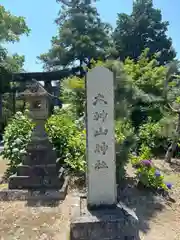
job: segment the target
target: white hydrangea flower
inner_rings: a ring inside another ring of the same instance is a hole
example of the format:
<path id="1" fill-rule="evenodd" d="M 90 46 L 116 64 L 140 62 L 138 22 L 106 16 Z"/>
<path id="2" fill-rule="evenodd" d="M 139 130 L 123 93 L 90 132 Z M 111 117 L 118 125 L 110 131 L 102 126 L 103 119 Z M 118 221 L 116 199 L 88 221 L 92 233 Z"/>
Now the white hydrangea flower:
<path id="1" fill-rule="evenodd" d="M 16 144 L 21 144 L 22 142 L 23 141 L 19 138 L 18 137 L 15 141 Z"/>
<path id="2" fill-rule="evenodd" d="M 12 152 L 14 153 L 19 152 L 19 149 L 17 148 L 13 148 Z"/>

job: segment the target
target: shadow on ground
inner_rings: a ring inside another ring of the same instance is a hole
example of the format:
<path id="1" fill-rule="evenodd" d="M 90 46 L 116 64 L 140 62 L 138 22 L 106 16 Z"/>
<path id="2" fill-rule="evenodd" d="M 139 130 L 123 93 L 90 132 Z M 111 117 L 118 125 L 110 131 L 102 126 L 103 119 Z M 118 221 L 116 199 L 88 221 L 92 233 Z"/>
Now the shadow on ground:
<path id="1" fill-rule="evenodd" d="M 153 192 L 150 192 L 146 190 L 139 190 L 135 184 L 135 179 L 130 177 L 129 177 L 125 180 L 124 180 L 118 188 L 118 201 L 120 201 L 124 203 L 124 204 L 135 212 L 139 220 L 139 230 L 143 232 L 143 233 L 147 233 L 150 229 L 149 225 L 149 221 L 165 208 L 165 202 L 163 198 L 154 194 Z"/>
<path id="2" fill-rule="evenodd" d="M 53 207 L 51 208 L 59 206 L 60 203 L 62 203 L 62 201 L 50 200 L 36 200 L 32 199 L 34 200 L 27 200 L 26 204 L 25 205 L 25 206 L 30 207 Z"/>

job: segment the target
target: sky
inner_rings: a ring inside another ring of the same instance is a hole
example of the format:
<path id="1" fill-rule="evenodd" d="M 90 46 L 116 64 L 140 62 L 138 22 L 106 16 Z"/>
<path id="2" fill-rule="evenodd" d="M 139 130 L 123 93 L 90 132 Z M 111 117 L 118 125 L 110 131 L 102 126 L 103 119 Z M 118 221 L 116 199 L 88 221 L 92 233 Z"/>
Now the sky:
<path id="1" fill-rule="evenodd" d="M 13 14 L 19 16 L 23 16 L 26 18 L 26 22 L 28 26 L 31 30 L 30 37 L 22 36 L 19 43 L 12 44 L 8 45 L 8 49 L 11 54 L 16 53 L 20 54 L 25 56 L 26 61 L 24 67 L 26 71 L 42 71 L 42 64 L 37 60 L 37 56 L 48 51 L 51 46 L 51 40 L 52 36 L 56 35 L 57 27 L 54 21 L 60 9 L 60 5 L 56 3 L 56 0 L 0 0 L 0 4 L 2 5 Z M 169 21 L 169 27 L 168 34 L 173 40 L 173 45 L 177 52 L 177 57 L 180 58 L 180 33 L 179 29 L 180 19 L 180 0 L 154 0 L 154 6 L 162 11 L 163 20 Z M 100 14 L 102 20 L 110 23 L 114 28 L 116 25 L 117 13 L 125 13 L 130 14 L 132 10 L 132 4 L 133 0 L 100 0 L 95 4 Z"/>

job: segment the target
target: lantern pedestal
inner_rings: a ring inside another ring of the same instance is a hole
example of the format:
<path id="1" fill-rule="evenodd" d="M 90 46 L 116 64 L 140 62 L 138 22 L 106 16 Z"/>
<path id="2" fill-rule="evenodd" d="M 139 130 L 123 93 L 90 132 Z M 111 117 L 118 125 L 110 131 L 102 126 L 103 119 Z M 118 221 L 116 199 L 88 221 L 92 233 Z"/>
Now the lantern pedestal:
<path id="1" fill-rule="evenodd" d="M 68 184 L 64 169 L 57 166 L 57 157 L 56 152 L 53 148 L 53 146 L 49 140 L 47 134 L 45 130 L 45 123 L 49 115 L 49 107 L 50 101 L 49 96 L 47 92 L 42 86 L 35 82 L 30 84 L 28 88 L 20 95 L 28 101 L 30 106 L 29 110 L 29 114 L 35 124 L 32 134 L 31 140 L 26 149 L 26 154 L 22 156 L 22 160 L 20 164 L 17 169 L 17 173 L 9 178 L 9 189 L 18 189 L 37 190 L 44 191 L 53 189 L 56 190 L 60 189 L 66 193 Z"/>

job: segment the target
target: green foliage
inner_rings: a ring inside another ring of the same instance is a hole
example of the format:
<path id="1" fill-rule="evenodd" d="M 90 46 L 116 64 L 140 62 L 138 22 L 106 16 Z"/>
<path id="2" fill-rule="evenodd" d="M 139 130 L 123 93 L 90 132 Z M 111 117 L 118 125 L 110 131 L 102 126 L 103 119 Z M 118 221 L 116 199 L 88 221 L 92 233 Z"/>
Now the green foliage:
<path id="1" fill-rule="evenodd" d="M 143 124 L 143 122 L 148 120 L 148 117 L 150 117 L 155 121 L 159 121 L 162 117 L 163 113 L 161 107 L 164 101 L 163 96 L 163 90 L 164 84 L 166 77 L 167 72 L 167 68 L 163 66 L 159 66 L 155 55 L 153 59 L 148 58 L 149 49 L 145 49 L 142 53 L 137 61 L 127 58 L 124 63 L 124 68 L 129 77 L 131 86 L 134 90 L 134 100 L 131 118 L 133 125 L 137 130 L 139 126 Z"/>
<path id="2" fill-rule="evenodd" d="M 76 118 L 77 119 L 83 116 L 85 112 L 85 77 L 81 78 L 76 76 L 72 76 L 68 78 L 67 78 L 62 81 L 61 88 L 61 98 L 64 103 L 66 103 L 70 104 L 71 111 L 75 114 Z M 92 59 L 90 62 L 91 64 L 92 69 L 93 67 L 105 65 L 106 64 L 100 61 L 96 61 Z M 83 69 L 87 72 L 91 70 L 87 66 Z"/>
<path id="3" fill-rule="evenodd" d="M 142 152 L 139 157 L 145 160 L 148 156 L 151 157 L 155 154 L 165 153 L 164 152 L 169 143 L 169 138 L 166 132 L 167 129 L 172 129 L 172 122 L 171 124 L 164 121 L 162 117 L 165 112 L 162 110 L 163 98 L 162 94 L 163 86 L 166 76 L 167 68 L 163 66 L 158 66 L 156 58 L 150 60 L 147 55 L 149 50 L 147 48 L 140 56 L 138 61 L 136 63 L 134 60 L 126 59 L 124 64 L 118 61 L 110 61 L 93 63 L 93 66 L 102 65 L 115 73 L 115 110 L 116 126 L 117 156 L 116 154 L 118 178 L 121 178 L 124 174 L 124 168 L 127 162 L 128 162 L 129 152 L 136 147 L 137 153 Z M 85 99 L 84 79 L 73 77 L 64 80 L 63 87 L 63 93 L 64 99 L 69 99 L 72 109 L 77 111 L 81 108 L 81 115 L 84 111 Z M 135 114 L 137 115 L 135 121 L 132 116 Z M 136 112 L 141 112 L 141 115 Z M 125 122 L 124 119 L 128 119 Z M 167 128 L 168 124 L 169 124 L 169 128 Z"/>
<path id="4" fill-rule="evenodd" d="M 8 167 L 7 175 L 11 174 L 16 172 L 16 167 L 17 169 L 18 164 L 20 164 L 22 160 L 22 156 L 26 151 L 26 146 L 30 139 L 33 127 L 33 126 L 32 122 L 28 119 L 28 117 L 24 115 L 20 112 L 17 112 L 13 119 L 9 122 L 8 126 L 5 128 L 4 139 L 4 149 L 1 154 L 2 154 L 3 158 L 7 159 L 9 160 Z"/>
<path id="5" fill-rule="evenodd" d="M 162 21 L 162 15 L 160 10 L 153 7 L 153 0 L 137 0 L 133 2 L 133 9 L 130 15 L 123 13 L 118 15 L 117 23 L 116 28 L 114 32 L 114 39 L 116 47 L 119 53 L 120 58 L 124 61 L 128 57 L 137 60 L 140 55 L 145 48 L 150 48 L 149 56 L 153 57 L 155 53 L 159 54 L 158 58 L 159 64 L 163 65 L 171 61 L 175 58 L 176 54 L 172 46 L 172 42 L 171 38 L 168 38 L 166 34 L 169 25 L 167 21 Z"/>
<path id="6" fill-rule="evenodd" d="M 157 96 L 161 95 L 166 77 L 167 69 L 165 66 L 159 66 L 158 64 L 157 57 L 155 54 L 151 60 L 148 56 L 150 49 L 146 48 L 140 55 L 137 61 L 133 61 L 135 60 L 129 58 L 129 57 L 125 59 L 124 67 L 126 72 L 131 78 L 132 84 L 136 85 L 139 89 L 143 90 L 145 93 L 152 94 L 156 96 Z"/>
<path id="7" fill-rule="evenodd" d="M 160 175 L 159 173 L 154 166 L 144 164 L 143 161 L 139 164 L 139 166 L 136 172 L 137 178 L 138 178 L 140 183 L 144 185 L 146 188 L 150 188 L 154 190 L 164 189 L 165 190 L 169 190 L 164 182 L 164 176 Z"/>
<path id="8" fill-rule="evenodd" d="M 130 118 L 133 122 L 134 127 L 137 128 L 142 124 L 142 122 L 147 120 L 148 116 L 151 116 L 153 120 L 157 121 L 162 118 L 162 114 L 161 107 L 163 100 L 162 94 L 167 71 L 167 68 L 163 66 L 158 66 L 156 58 L 150 60 L 147 55 L 149 50 L 147 48 L 141 55 L 137 62 L 128 58 L 125 60 L 124 64 L 118 61 L 111 61 L 111 60 L 104 62 L 99 61 L 97 62 L 91 61 L 93 67 L 100 65 L 102 65 L 106 67 L 110 70 L 114 72 L 115 76 L 115 107 L 116 119 L 126 117 Z M 85 83 L 84 78 L 81 78 L 73 76 L 69 78 L 64 80 L 62 84 L 63 88 L 62 92 L 63 100 L 67 101 L 72 104 L 74 110 L 76 110 L 77 116 L 81 117 L 84 111 L 85 101 Z M 91 71 L 87 67 L 86 71 Z"/>
<path id="9" fill-rule="evenodd" d="M 20 35 L 25 34 L 23 33 L 28 34 L 30 30 L 28 28 L 23 17 L 18 17 L 13 15 L 8 11 L 6 11 L 4 7 L 1 4 L 0 7 L 0 21 L 1 19 L 0 26 L 0 42 L 4 41 L 9 42 L 19 41 L 19 39 Z"/>
<path id="10" fill-rule="evenodd" d="M 6 11 L 4 7 L 0 5 L 0 114 L 1 124 L 4 125 L 9 116 L 12 116 L 12 112 L 11 109 L 7 109 L 6 107 L 8 103 L 11 103 L 11 107 L 12 105 L 12 100 L 10 96 L 9 95 L 8 102 L 7 104 L 6 95 L 5 97 L 1 95 L 2 94 L 9 92 L 9 91 L 11 87 L 12 76 L 12 72 L 22 71 L 23 66 L 24 62 L 24 56 L 21 56 L 16 53 L 12 55 L 9 55 L 7 50 L 4 45 L 10 42 L 13 43 L 20 40 L 20 36 L 24 34 L 28 35 L 30 31 L 25 22 L 25 20 L 23 17 L 19 16 L 12 15 L 9 11 Z M 0 128 L 1 128 L 2 131 L 2 125 Z M 1 103 L 5 103 L 4 105 Z"/>
<path id="11" fill-rule="evenodd" d="M 164 155 L 168 147 L 171 142 L 175 137 L 175 136 L 179 139 L 178 134 L 177 136 L 176 129 L 177 117 L 174 116 L 166 113 L 163 118 L 159 121 L 158 122 L 154 122 L 150 119 L 144 124 L 140 126 L 138 133 L 138 140 L 137 142 L 138 146 L 144 145 L 151 149 L 152 154 L 155 156 L 160 156 Z"/>
<path id="12" fill-rule="evenodd" d="M 83 4 L 80 0 L 78 0 L 72 3 L 71 7 L 67 7 L 63 5 L 59 15 L 56 21 L 58 28 L 58 35 L 52 38 L 52 46 L 48 53 L 42 54 L 39 59 L 44 63 L 44 67 L 50 69 L 54 69 L 58 68 L 62 66 L 69 66 L 75 63 L 76 60 L 81 67 L 83 62 L 87 59 L 96 58 L 94 59 L 104 58 L 109 50 L 112 46 L 111 37 L 111 25 L 102 22 L 96 8 L 90 5 Z"/>
<path id="13" fill-rule="evenodd" d="M 56 111 L 48 120 L 46 124 L 46 130 L 48 134 L 49 138 L 56 150 L 59 159 L 58 166 L 65 165 L 71 170 L 75 172 L 83 172 L 85 169 L 85 145 L 86 143 L 85 138 L 86 136 L 85 131 L 80 128 L 77 121 L 74 121 L 71 111 L 60 110 Z M 2 153 L 3 157 L 10 160 L 8 171 L 8 175 L 13 173 L 17 170 L 17 165 L 21 163 L 22 158 L 22 154 L 26 152 L 26 146 L 30 139 L 33 126 L 32 122 L 25 116 L 22 113 L 18 112 L 8 125 L 5 130 L 4 141 L 4 150 Z M 115 135 L 117 146 L 116 152 L 117 156 L 117 171 L 120 178 L 124 177 L 124 168 L 127 163 L 128 159 L 129 152 L 134 141 L 132 139 L 133 129 L 130 123 L 126 121 L 117 121 L 116 124 Z"/>
<path id="14" fill-rule="evenodd" d="M 151 150 L 152 149 L 147 146 L 146 145 L 142 144 L 139 151 L 139 155 L 138 155 L 135 153 L 131 153 L 129 156 L 130 159 L 133 166 L 134 166 L 140 162 L 140 160 L 151 159 L 153 155 L 151 151 Z"/>
<path id="15" fill-rule="evenodd" d="M 70 170 L 77 172 L 83 172 L 85 169 L 85 132 L 78 128 L 71 116 L 70 113 L 65 113 L 64 111 L 60 111 L 60 112 L 53 115 L 49 118 L 46 125 L 46 129 L 49 137 L 51 141 L 57 152 L 59 160 L 58 164 L 59 168 L 63 164 L 67 165 Z M 5 130 L 4 139 L 4 149 L 2 153 L 3 158 L 10 160 L 7 175 L 11 174 L 16 172 L 17 166 L 21 163 L 22 159 L 22 154 L 26 152 L 26 147 L 30 139 L 33 127 L 32 122 L 24 115 L 20 112 L 18 112 L 11 121 L 8 125 Z"/>
<path id="16" fill-rule="evenodd" d="M 84 115 L 83 114 L 85 110 L 85 79 L 74 76 L 75 77 L 68 78 L 63 80 L 62 84 L 61 95 L 62 96 L 61 98 L 64 103 L 68 103 L 72 105 L 70 106 L 73 112 L 75 113 L 77 119 L 78 118 Z"/>
<path id="17" fill-rule="evenodd" d="M 117 120 L 115 126 L 115 131 L 116 149 L 116 175 L 118 184 L 124 177 L 125 175 L 125 168 L 129 160 L 129 157 L 130 151 L 134 145 L 135 143 L 134 130 L 130 122 L 123 120 Z"/>
<path id="18" fill-rule="evenodd" d="M 56 149 L 59 159 L 59 164 L 62 164 L 66 163 L 71 170 L 76 171 L 84 171 L 85 169 L 85 135 L 84 131 L 80 130 L 73 119 L 68 115 L 66 113 L 60 112 L 60 113 L 56 115 L 52 115 L 49 119 L 46 125 L 46 129 L 51 140 L 53 144 Z"/>
<path id="19" fill-rule="evenodd" d="M 24 34 L 28 35 L 30 31 L 25 22 L 24 18 L 20 16 L 20 17 L 12 15 L 9 11 L 6 11 L 4 7 L 0 4 L 0 70 L 1 76 L 6 74 L 6 76 L 8 76 L 7 72 L 10 72 L 19 70 L 19 66 L 21 68 L 24 61 L 24 57 L 17 54 L 15 54 L 12 56 L 8 56 L 7 51 L 3 46 L 4 43 L 11 42 L 19 41 L 22 34 Z M 0 79 L 2 83 L 2 79 L 0 78 Z"/>
<path id="20" fill-rule="evenodd" d="M 138 137 L 139 135 L 139 143 L 142 144 L 142 143 L 146 146 L 147 146 L 154 152 L 161 149 L 165 148 L 167 143 L 167 138 L 163 137 L 162 132 L 162 127 L 159 122 L 156 123 L 149 121 L 148 122 L 140 126 L 139 132 Z"/>
<path id="21" fill-rule="evenodd" d="M 166 190 L 171 189 L 172 185 L 171 183 L 165 183 L 164 181 L 164 177 L 156 168 L 151 159 L 152 155 L 151 150 L 150 148 L 142 144 L 139 155 L 130 155 L 132 165 L 136 170 L 136 177 L 141 185 L 142 185 L 146 188 L 149 188 L 156 191 L 159 190 L 163 190 L 168 191 Z"/>

